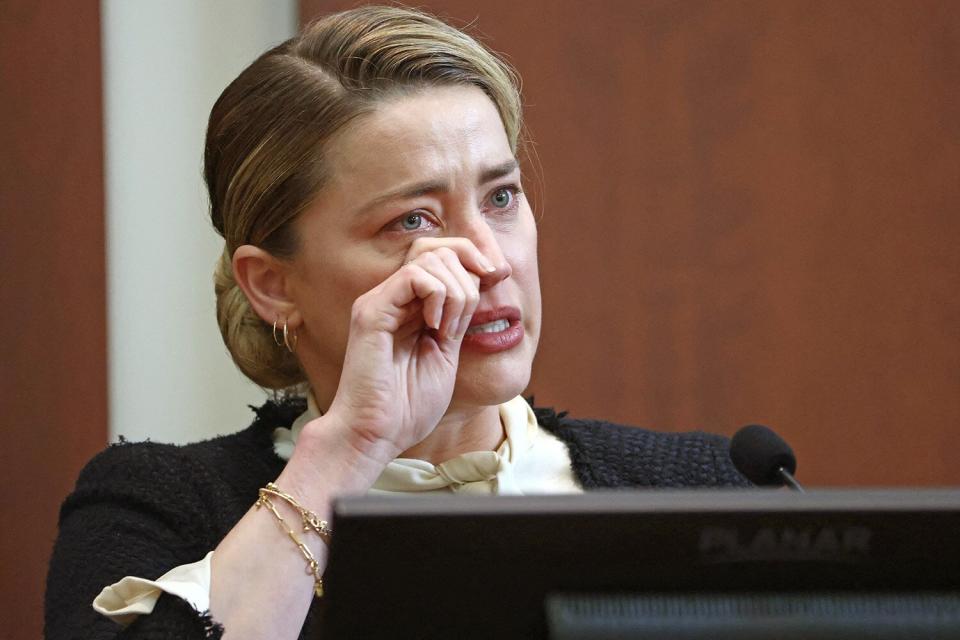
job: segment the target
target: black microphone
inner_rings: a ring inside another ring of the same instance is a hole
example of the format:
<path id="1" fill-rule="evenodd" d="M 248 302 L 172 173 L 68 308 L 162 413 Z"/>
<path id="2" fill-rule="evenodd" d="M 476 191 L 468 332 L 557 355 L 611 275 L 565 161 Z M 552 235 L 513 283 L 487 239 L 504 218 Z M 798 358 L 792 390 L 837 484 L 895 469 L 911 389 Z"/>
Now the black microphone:
<path id="1" fill-rule="evenodd" d="M 772 430 L 762 425 L 749 425 L 740 429 L 731 439 L 730 450 L 730 457 L 737 469 L 753 483 L 760 486 L 781 486 L 785 484 L 792 489 L 803 493 L 803 489 L 793 476 L 796 470 L 796 459 L 790 446 Z"/>

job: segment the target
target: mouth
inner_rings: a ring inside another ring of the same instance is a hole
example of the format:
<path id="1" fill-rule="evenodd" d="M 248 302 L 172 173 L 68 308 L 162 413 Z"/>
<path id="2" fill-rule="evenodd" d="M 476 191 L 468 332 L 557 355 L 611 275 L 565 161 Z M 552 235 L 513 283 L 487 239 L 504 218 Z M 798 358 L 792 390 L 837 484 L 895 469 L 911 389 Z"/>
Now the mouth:
<path id="1" fill-rule="evenodd" d="M 503 331 L 509 328 L 510 322 L 505 319 L 500 319 L 479 325 L 472 326 L 466 331 L 466 335 L 472 335 L 480 333 L 495 333 Z"/>
<path id="2" fill-rule="evenodd" d="M 500 308 L 476 312 L 473 316 L 469 327 L 463 339 L 461 348 L 482 353 L 495 353 L 511 349 L 522 342 L 524 334 L 520 311 L 512 307 L 502 307 Z"/>

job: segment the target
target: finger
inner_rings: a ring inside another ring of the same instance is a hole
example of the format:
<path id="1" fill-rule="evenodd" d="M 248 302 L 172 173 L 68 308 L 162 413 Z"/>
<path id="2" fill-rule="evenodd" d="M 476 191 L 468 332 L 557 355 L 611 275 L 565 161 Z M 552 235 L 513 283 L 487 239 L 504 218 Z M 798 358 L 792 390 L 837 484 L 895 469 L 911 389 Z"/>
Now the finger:
<path id="1" fill-rule="evenodd" d="M 466 272 L 455 253 L 448 248 L 441 248 L 422 254 L 413 262 L 442 282 L 447 290 L 443 304 L 443 316 L 438 333 L 443 339 L 457 339 L 462 316 L 467 296 L 460 278 L 456 276 L 455 271 Z"/>
<path id="2" fill-rule="evenodd" d="M 446 287 L 442 282 L 418 265 L 410 264 L 403 267 L 372 290 L 358 298 L 354 305 L 355 320 L 365 328 L 395 332 L 401 324 L 409 320 L 413 302 L 418 302 L 422 310 L 423 321 L 430 328 L 438 328 L 442 315 L 443 303 L 446 296 Z"/>
<path id="3" fill-rule="evenodd" d="M 470 323 L 473 314 L 479 304 L 480 296 L 480 277 L 473 273 L 466 270 L 460 262 L 458 256 L 452 251 L 440 249 L 434 252 L 447 266 L 451 274 L 457 281 L 464 295 L 464 300 L 455 334 L 456 339 L 462 339 Z"/>
<path id="4" fill-rule="evenodd" d="M 408 265 L 405 269 L 409 274 L 409 280 L 410 286 L 416 297 L 423 301 L 423 318 L 427 326 L 439 332 L 443 315 L 444 304 L 447 297 L 447 288 L 444 282 L 418 265 Z"/>
<path id="5" fill-rule="evenodd" d="M 494 273 L 497 269 L 488 257 L 481 252 L 473 242 L 467 238 L 459 237 L 445 237 L 443 238 L 418 238 L 412 244 L 405 258 L 405 262 L 410 262 L 414 260 L 420 255 L 444 247 L 448 248 L 456 253 L 462 265 L 468 270 L 482 277 Z"/>

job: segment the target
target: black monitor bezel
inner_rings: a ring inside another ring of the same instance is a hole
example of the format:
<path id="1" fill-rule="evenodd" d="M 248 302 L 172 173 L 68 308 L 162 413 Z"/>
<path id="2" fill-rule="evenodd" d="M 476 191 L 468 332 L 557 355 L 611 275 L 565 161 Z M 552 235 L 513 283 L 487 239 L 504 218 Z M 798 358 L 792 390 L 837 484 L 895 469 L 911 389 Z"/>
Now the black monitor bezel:
<path id="1" fill-rule="evenodd" d="M 332 637 L 372 637 L 389 632 L 394 637 L 542 637 L 545 631 L 542 602 L 547 593 L 669 592 L 773 590 L 807 591 L 814 590 L 880 591 L 960 589 L 960 550 L 953 540 L 960 529 L 960 489 L 817 490 L 802 494 L 778 490 L 595 491 L 581 495 L 347 497 L 335 501 L 334 535 L 326 577 L 325 625 Z M 804 546 L 803 531 L 813 537 Z"/>

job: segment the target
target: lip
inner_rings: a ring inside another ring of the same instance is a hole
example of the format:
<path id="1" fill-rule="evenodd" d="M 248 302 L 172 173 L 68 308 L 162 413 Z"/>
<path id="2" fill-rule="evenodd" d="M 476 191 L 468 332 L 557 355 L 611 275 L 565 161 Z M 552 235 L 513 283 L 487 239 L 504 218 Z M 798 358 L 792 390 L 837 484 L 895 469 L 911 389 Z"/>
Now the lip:
<path id="1" fill-rule="evenodd" d="M 475 311 L 471 319 L 469 327 L 473 327 L 495 321 L 501 319 L 506 319 L 512 324 L 519 321 L 521 318 L 520 310 L 514 307 L 505 306 L 494 309 L 480 310 Z"/>
<path id="2" fill-rule="evenodd" d="M 520 321 L 521 317 L 519 309 L 512 307 L 501 307 L 496 309 L 478 311 L 473 315 L 469 326 L 473 327 L 502 319 L 509 321 L 509 327 L 501 332 L 468 334 L 463 337 L 461 348 L 481 353 L 495 353 L 508 350 L 523 342 L 524 330 Z"/>

